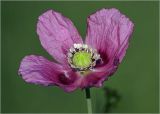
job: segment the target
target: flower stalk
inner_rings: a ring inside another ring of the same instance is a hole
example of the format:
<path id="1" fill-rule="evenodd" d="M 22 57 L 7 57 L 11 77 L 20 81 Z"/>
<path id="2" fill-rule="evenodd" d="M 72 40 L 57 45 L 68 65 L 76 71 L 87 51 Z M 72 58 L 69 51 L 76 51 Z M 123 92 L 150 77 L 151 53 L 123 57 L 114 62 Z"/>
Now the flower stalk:
<path id="1" fill-rule="evenodd" d="M 92 114 L 92 105 L 90 92 L 90 88 L 86 88 L 85 90 L 87 103 L 88 114 Z"/>

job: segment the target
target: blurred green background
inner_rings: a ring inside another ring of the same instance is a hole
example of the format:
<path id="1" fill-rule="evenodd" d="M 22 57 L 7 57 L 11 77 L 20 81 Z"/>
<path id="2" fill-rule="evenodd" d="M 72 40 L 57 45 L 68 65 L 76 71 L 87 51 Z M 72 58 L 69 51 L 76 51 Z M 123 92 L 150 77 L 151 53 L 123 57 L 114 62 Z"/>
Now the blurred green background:
<path id="1" fill-rule="evenodd" d="M 64 15 L 72 20 L 82 36 L 85 37 L 86 31 L 86 18 L 98 9 L 115 7 L 130 18 L 135 23 L 135 28 L 129 48 L 125 57 L 117 72 L 109 80 L 104 83 L 104 87 L 109 87 L 115 89 L 121 97 L 121 98 L 117 105 L 111 112 L 119 112 L 124 113 L 139 112 L 158 112 L 159 92 L 158 85 L 159 81 L 158 74 L 158 37 L 159 31 L 158 27 L 159 23 L 158 10 L 158 2 L 140 2 L 104 1 L 96 1 L 92 2 L 86 1 L 50 2 L 23 2 L 11 2 L 3 1 L 1 5 L 2 43 L 2 76 L 1 80 L 2 84 L 2 93 L 1 97 L 2 101 L 1 111 L 6 113 L 31 112 L 56 113 L 60 112 L 64 113 L 87 112 L 85 96 L 84 91 L 78 90 L 71 93 L 66 93 L 57 87 L 44 87 L 25 83 L 17 73 L 21 59 L 25 56 L 31 54 L 42 55 L 47 58 L 51 59 L 47 52 L 41 47 L 36 31 L 36 24 L 38 16 L 48 9 L 53 9 L 60 12 Z M 106 100 L 103 88 L 92 88 L 91 90 L 93 107 L 94 112 L 104 112 Z"/>

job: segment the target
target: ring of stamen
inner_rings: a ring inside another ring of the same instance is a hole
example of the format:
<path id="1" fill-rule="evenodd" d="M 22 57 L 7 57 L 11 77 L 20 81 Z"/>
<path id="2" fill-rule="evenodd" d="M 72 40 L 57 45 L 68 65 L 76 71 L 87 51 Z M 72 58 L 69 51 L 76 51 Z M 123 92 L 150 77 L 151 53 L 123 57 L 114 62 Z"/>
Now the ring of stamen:
<path id="1" fill-rule="evenodd" d="M 71 67 L 79 71 L 83 71 L 91 69 L 96 65 L 96 61 L 101 59 L 100 56 L 95 49 L 93 49 L 87 45 L 85 44 L 74 44 L 73 47 L 70 48 L 68 54 L 68 61 Z"/>

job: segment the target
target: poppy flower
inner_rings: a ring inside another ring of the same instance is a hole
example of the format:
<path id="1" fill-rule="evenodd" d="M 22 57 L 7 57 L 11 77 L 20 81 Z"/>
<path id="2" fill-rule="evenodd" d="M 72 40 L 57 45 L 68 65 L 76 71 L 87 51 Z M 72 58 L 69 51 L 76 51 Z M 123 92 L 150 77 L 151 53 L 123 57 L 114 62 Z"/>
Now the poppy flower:
<path id="1" fill-rule="evenodd" d="M 36 84 L 47 86 L 58 86 L 68 92 L 74 91 L 78 88 L 85 89 L 83 88 L 97 87 L 101 87 L 104 81 L 108 79 L 114 73 L 115 73 L 119 65 L 124 57 L 129 44 L 129 40 L 132 33 L 134 24 L 124 15 L 118 10 L 114 8 L 110 9 L 102 9 L 91 15 L 87 19 L 87 34 L 84 42 L 72 22 L 72 21 L 65 17 L 61 14 L 53 10 L 49 10 L 40 15 L 38 19 L 37 26 L 37 33 L 39 37 L 41 44 L 46 51 L 55 59 L 55 61 L 51 61 L 41 56 L 33 55 L 29 55 L 23 58 L 21 62 L 20 67 L 18 72 L 26 82 Z"/>

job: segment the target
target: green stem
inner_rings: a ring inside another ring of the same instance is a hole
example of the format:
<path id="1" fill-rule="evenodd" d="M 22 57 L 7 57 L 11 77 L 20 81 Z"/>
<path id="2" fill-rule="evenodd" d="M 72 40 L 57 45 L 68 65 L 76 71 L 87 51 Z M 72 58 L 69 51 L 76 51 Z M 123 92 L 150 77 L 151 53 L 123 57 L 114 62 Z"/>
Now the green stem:
<path id="1" fill-rule="evenodd" d="M 85 89 L 87 103 L 88 113 L 88 114 L 92 114 L 92 106 L 90 93 L 90 89 L 88 88 Z"/>

